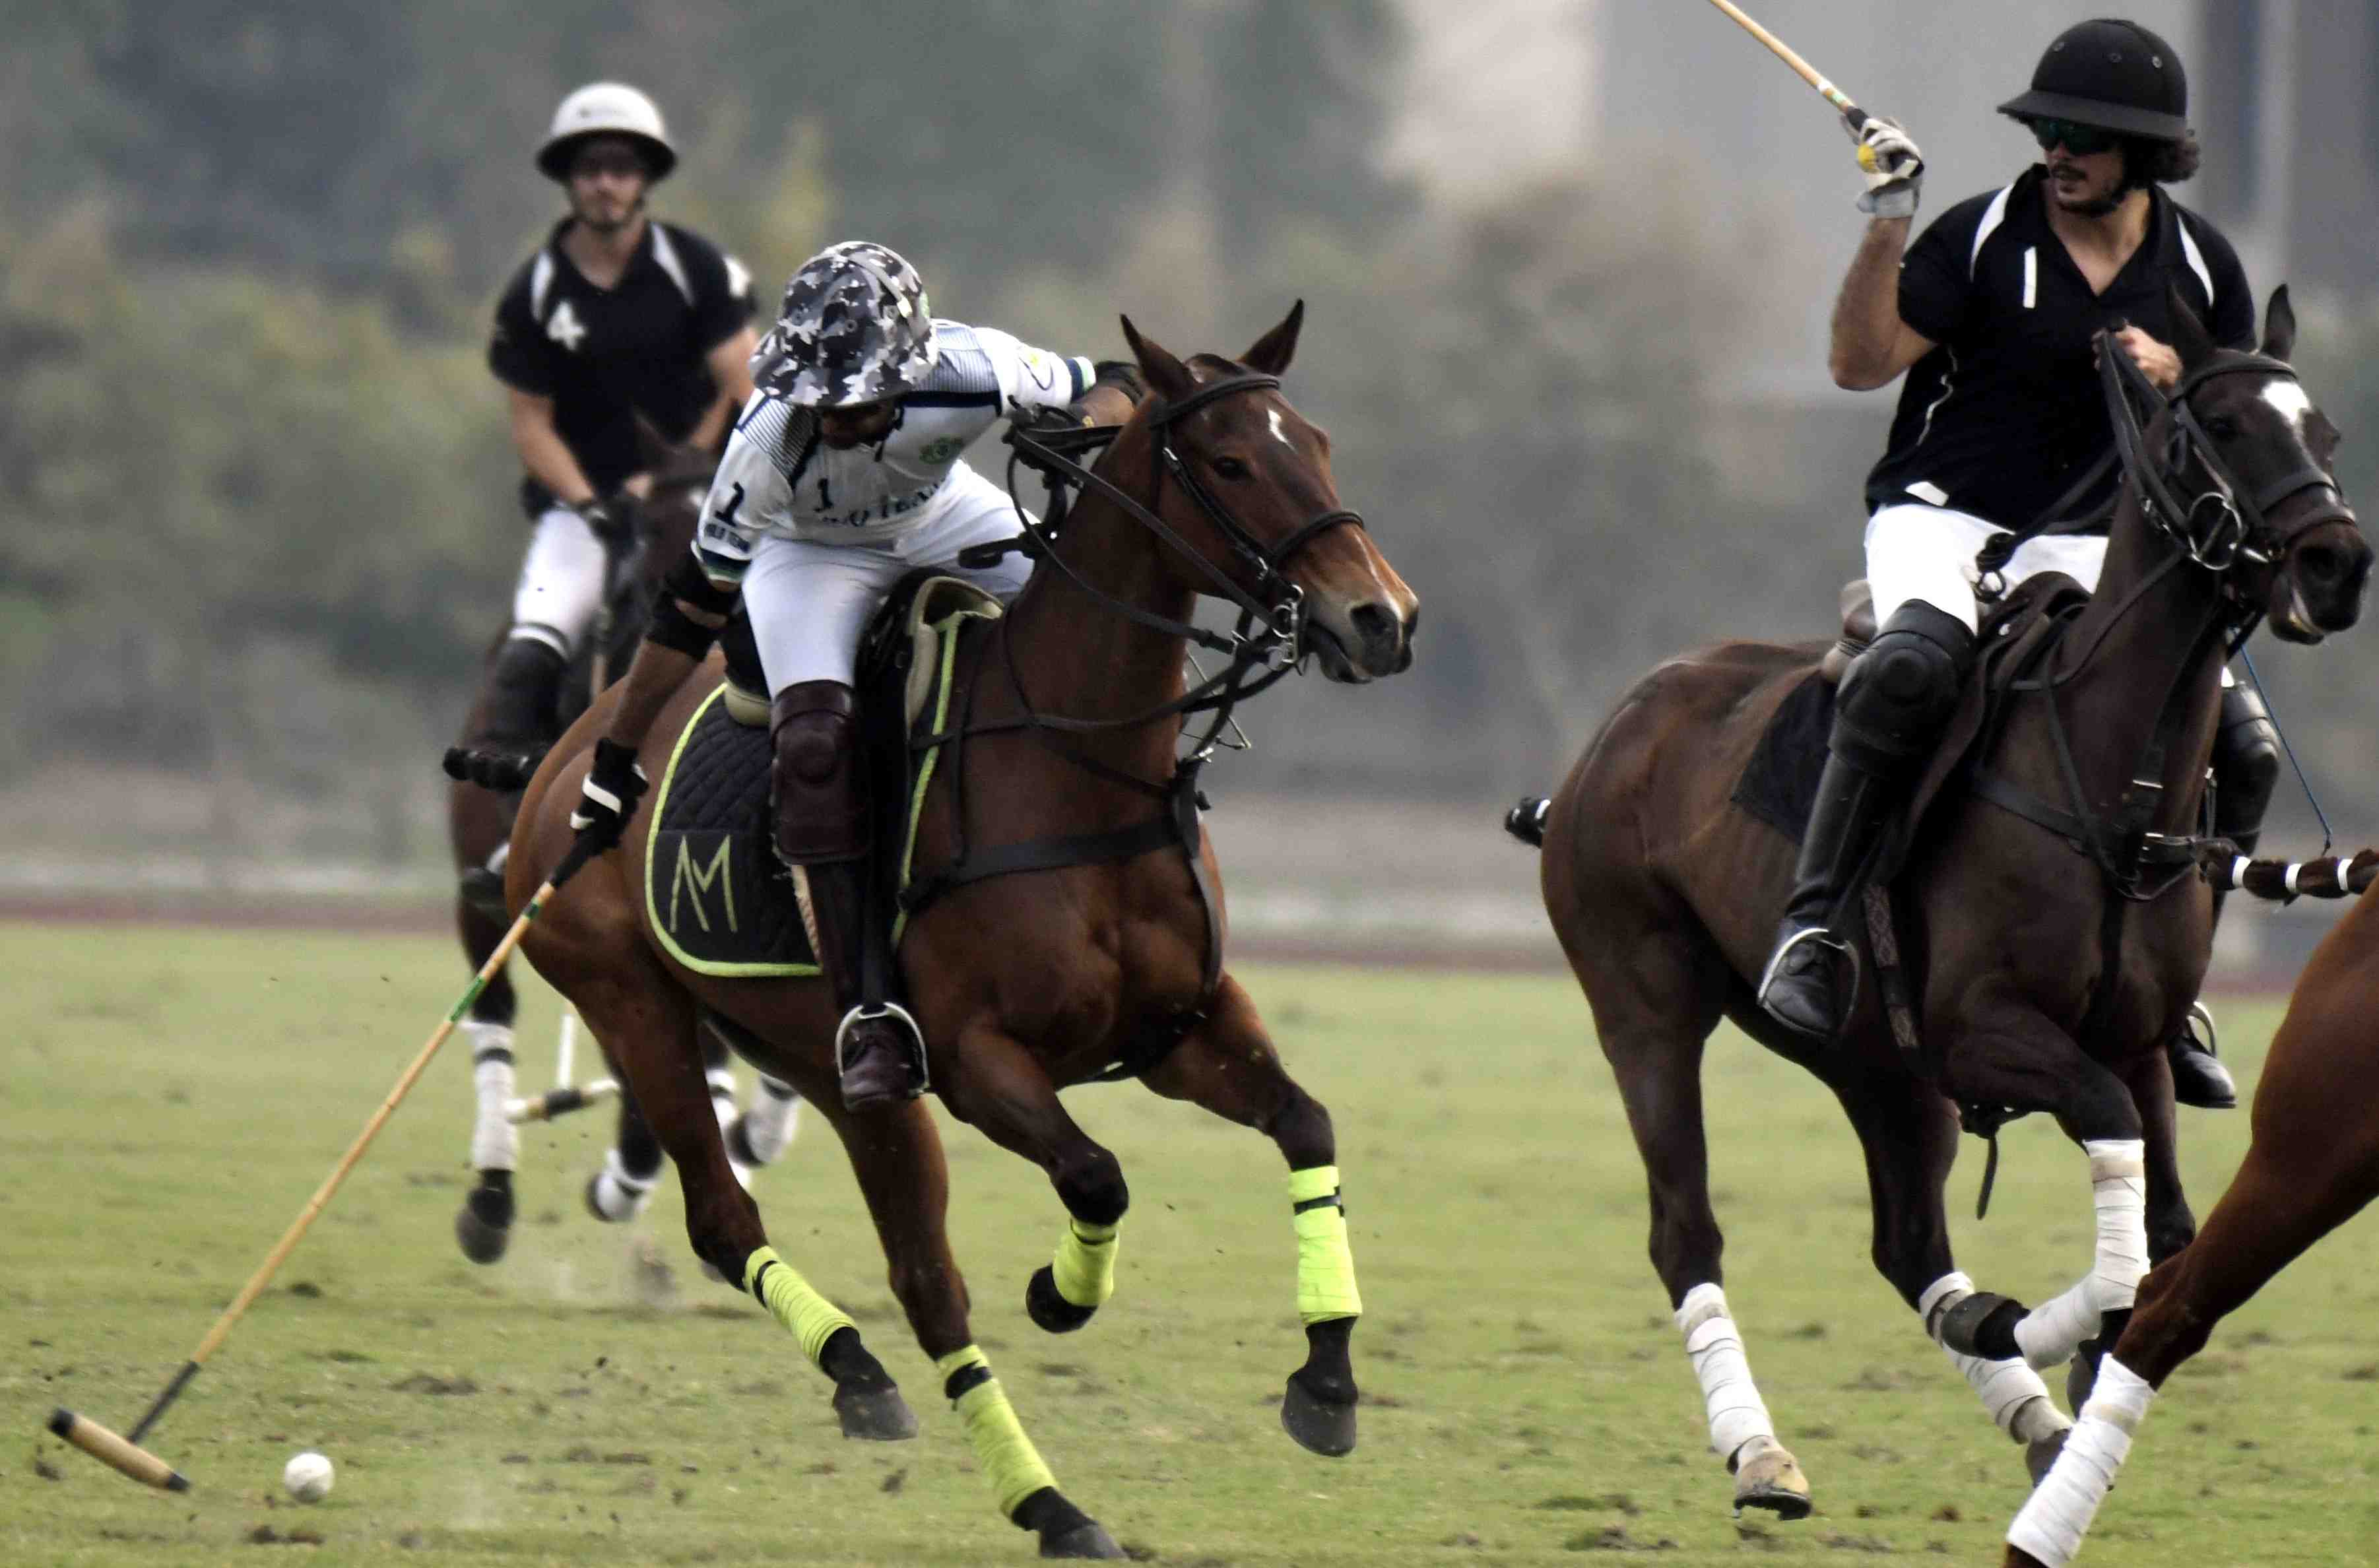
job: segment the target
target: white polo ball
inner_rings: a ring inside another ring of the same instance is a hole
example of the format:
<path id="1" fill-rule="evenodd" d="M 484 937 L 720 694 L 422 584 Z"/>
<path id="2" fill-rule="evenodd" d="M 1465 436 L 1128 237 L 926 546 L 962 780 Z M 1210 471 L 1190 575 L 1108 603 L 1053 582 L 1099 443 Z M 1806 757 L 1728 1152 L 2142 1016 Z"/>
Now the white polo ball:
<path id="1" fill-rule="evenodd" d="M 284 1467 L 283 1481 L 287 1491 L 299 1502 L 310 1503 L 322 1500 L 332 1488 L 334 1473 L 332 1462 L 320 1453 L 308 1451 L 295 1455 Z"/>

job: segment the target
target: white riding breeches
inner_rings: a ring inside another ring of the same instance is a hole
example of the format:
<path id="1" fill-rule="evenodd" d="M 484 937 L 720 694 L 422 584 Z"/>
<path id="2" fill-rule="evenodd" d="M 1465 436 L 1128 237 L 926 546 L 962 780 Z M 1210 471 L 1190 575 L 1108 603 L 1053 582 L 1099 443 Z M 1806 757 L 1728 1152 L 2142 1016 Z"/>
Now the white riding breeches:
<path id="1" fill-rule="evenodd" d="M 579 513 L 557 504 L 537 517 L 516 585 L 510 636 L 542 642 L 567 659 L 595 621 L 601 606 L 607 566 L 606 548 Z"/>
<path id="2" fill-rule="evenodd" d="M 771 696 L 794 684 L 820 681 L 853 683 L 858 639 L 883 596 L 904 573 L 919 566 L 944 570 L 1007 600 L 1022 588 L 1032 561 L 1013 551 L 991 568 L 960 566 L 956 557 L 967 547 L 1014 537 L 1020 530 L 1014 505 L 998 485 L 967 468 L 954 470 L 929 519 L 877 546 L 841 545 L 769 535 L 759 541 L 741 589 Z"/>
<path id="3" fill-rule="evenodd" d="M 1878 628 L 1888 622 L 1894 610 L 1911 600 L 1921 600 L 1963 621 L 1970 632 L 1977 628 L 1975 555 L 1993 535 L 2008 531 L 1976 517 L 1950 509 L 1910 502 L 1883 506 L 1869 518 L 1865 539 L 1866 566 Z M 2108 542 L 2103 535 L 2038 536 L 2022 544 L 2001 573 L 2009 587 L 2043 572 L 2059 572 L 2073 578 L 2086 590 L 2095 592 Z"/>

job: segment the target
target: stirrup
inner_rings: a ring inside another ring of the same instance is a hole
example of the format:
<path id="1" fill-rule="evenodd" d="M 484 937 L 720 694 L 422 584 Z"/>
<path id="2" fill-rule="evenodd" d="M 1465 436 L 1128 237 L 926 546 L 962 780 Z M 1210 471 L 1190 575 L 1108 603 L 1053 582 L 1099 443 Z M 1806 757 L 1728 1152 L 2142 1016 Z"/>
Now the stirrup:
<path id="1" fill-rule="evenodd" d="M 849 1036 L 854 1025 L 861 1021 L 889 1018 L 896 1019 L 905 1029 L 913 1048 L 909 1053 L 919 1094 L 932 1092 L 930 1069 L 922 1030 L 912 1016 L 900 1004 L 887 1001 L 871 1009 L 863 1006 L 855 1006 L 848 1011 L 838 1027 L 835 1041 L 835 1058 L 838 1079 L 847 1070 L 849 1064 L 847 1050 Z"/>
<path id="2" fill-rule="evenodd" d="M 2183 1038 L 2208 1056 L 2218 1057 L 2218 1034 L 2213 1015 L 2203 1000 L 2192 1000 L 2188 1009 L 2182 1028 Z"/>
<path id="3" fill-rule="evenodd" d="M 1854 946 L 1832 934 L 1827 926 L 1820 924 L 1803 927 L 1776 947 L 1757 986 L 1754 999 L 1765 1010 L 1769 992 L 1785 959 L 1800 946 L 1806 942 L 1814 942 L 1846 959 L 1852 967 L 1853 976 L 1852 998 L 1855 999 L 1858 976 L 1858 957 Z"/>

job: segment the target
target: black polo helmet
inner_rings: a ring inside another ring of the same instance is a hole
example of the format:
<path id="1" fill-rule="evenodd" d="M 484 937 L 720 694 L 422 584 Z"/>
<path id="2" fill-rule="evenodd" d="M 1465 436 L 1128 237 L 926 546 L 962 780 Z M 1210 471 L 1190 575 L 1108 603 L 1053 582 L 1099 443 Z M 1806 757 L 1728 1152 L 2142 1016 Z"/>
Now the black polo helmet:
<path id="1" fill-rule="evenodd" d="M 2180 56 L 2168 42 L 2144 27 L 2127 19 L 2097 18 L 2072 26 L 2052 42 L 2033 75 L 2030 90 L 2000 105 L 1999 112 L 2021 121 L 2056 119 L 2155 141 L 2180 142 L 2188 138 L 2186 77 Z"/>

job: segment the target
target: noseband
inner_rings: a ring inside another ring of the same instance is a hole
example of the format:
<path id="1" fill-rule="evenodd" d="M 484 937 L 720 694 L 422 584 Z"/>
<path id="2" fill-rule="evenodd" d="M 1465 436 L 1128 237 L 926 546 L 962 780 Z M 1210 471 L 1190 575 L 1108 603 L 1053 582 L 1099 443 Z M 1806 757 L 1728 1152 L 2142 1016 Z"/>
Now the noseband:
<path id="1" fill-rule="evenodd" d="M 2136 485 L 2144 519 L 2190 561 L 2221 575 L 2242 559 L 2256 564 L 2272 564 L 2296 537 L 2324 522 L 2356 521 L 2333 476 L 2313 463 L 2300 466 L 2249 492 L 2222 457 L 2189 401 L 2198 389 L 2223 377 L 2249 374 L 2297 382 L 2297 373 L 2289 363 L 2258 353 L 2216 359 L 2188 372 L 2168 395 L 2156 390 L 2129 356 L 2109 343 L 2101 344 L 2100 367 L 2120 464 Z M 2144 459 L 2145 435 L 2134 398 L 2171 413 L 2171 427 L 2159 464 Z M 2305 491 L 2318 491 L 2319 501 L 2284 532 L 2269 520 L 2272 511 Z M 2184 501 L 2174 488 L 2192 456 L 2209 484 Z"/>
<path id="2" fill-rule="evenodd" d="M 1028 553 L 1053 562 L 1092 597 L 1129 620 L 1242 660 L 1254 650 L 1257 661 L 1278 672 L 1295 664 L 1305 652 L 1305 594 L 1282 570 L 1318 537 L 1343 524 L 1363 527 L 1362 514 L 1342 508 L 1309 519 L 1266 547 L 1200 482 L 1173 443 L 1174 427 L 1208 404 L 1242 392 L 1273 391 L 1281 378 L 1250 373 L 1208 383 L 1177 403 L 1158 403 L 1147 417 L 1160 465 L 1145 503 L 1067 454 L 1094 452 L 1111 443 L 1125 428 L 1119 425 L 1081 426 L 1052 430 L 1013 426 L 1008 430 L 1008 493 L 1016 493 L 1015 465 L 1022 462 L 1049 480 L 1049 507 L 1037 524 L 1017 503 L 1017 521 L 1023 525 Z M 1099 492 L 1198 571 L 1215 593 L 1239 607 L 1239 629 L 1227 637 L 1129 605 L 1082 581 L 1055 550 L 1057 533 L 1065 521 L 1068 484 Z M 1183 537 L 1158 514 L 1167 473 L 1256 581 L 1252 592 Z"/>

